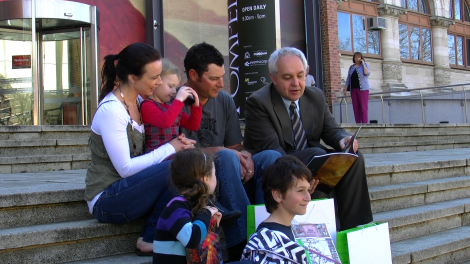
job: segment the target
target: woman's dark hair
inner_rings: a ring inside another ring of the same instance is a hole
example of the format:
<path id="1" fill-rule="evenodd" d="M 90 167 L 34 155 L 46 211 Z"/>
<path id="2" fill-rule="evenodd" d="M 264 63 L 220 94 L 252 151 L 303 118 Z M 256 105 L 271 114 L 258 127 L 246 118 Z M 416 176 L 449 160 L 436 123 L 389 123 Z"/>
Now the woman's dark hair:
<path id="1" fill-rule="evenodd" d="M 275 162 L 267 166 L 263 172 L 262 181 L 262 186 L 266 209 L 270 213 L 277 209 L 278 205 L 272 194 L 273 189 L 280 192 L 284 199 L 288 190 L 293 187 L 297 180 L 304 179 L 310 183 L 312 180 L 312 176 L 311 172 L 306 165 L 301 162 L 298 158 L 290 155 L 286 155 L 277 159 Z"/>
<path id="2" fill-rule="evenodd" d="M 365 60 L 361 52 L 355 52 L 352 58 L 353 63 L 355 63 L 355 57 L 356 55 L 360 55 L 362 60 L 364 60 L 365 62 Z"/>
<path id="3" fill-rule="evenodd" d="M 202 208 L 208 205 L 209 199 L 211 199 L 213 195 L 209 195 L 207 185 L 202 181 L 204 176 L 211 176 L 213 165 L 213 158 L 199 149 L 191 149 L 187 150 L 183 150 L 176 153 L 173 157 L 170 167 L 171 179 L 172 183 L 183 197 L 191 203 L 191 214 L 193 218 Z"/>
<path id="4" fill-rule="evenodd" d="M 102 77 L 99 100 L 100 101 L 108 94 L 114 90 L 118 83 L 126 83 L 129 74 L 132 74 L 140 78 L 144 73 L 144 66 L 149 63 L 160 60 L 161 56 L 160 52 L 148 44 L 142 43 L 133 43 L 124 48 L 119 54 L 109 55 L 104 57 L 104 62 L 101 73 Z"/>
<path id="5" fill-rule="evenodd" d="M 184 65 L 187 78 L 189 79 L 189 70 L 194 69 L 200 78 L 204 72 L 208 71 L 208 64 L 214 64 L 222 68 L 224 64 L 224 59 L 222 54 L 214 46 L 204 42 L 199 44 L 193 45 L 188 51 L 184 59 Z"/>

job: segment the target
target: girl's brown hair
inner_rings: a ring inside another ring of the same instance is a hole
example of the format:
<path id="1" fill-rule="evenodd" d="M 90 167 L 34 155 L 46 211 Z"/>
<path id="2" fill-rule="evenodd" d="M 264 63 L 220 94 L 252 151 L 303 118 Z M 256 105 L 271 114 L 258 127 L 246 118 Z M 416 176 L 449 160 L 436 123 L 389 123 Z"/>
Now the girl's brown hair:
<path id="1" fill-rule="evenodd" d="M 208 205 L 209 200 L 213 198 L 213 195 L 208 194 L 208 187 L 203 181 L 203 176 L 211 176 L 213 165 L 213 158 L 199 149 L 190 149 L 188 150 L 178 151 L 173 157 L 170 167 L 171 179 L 173 185 L 177 188 L 179 192 L 191 205 L 191 216 L 193 217 L 203 208 Z"/>

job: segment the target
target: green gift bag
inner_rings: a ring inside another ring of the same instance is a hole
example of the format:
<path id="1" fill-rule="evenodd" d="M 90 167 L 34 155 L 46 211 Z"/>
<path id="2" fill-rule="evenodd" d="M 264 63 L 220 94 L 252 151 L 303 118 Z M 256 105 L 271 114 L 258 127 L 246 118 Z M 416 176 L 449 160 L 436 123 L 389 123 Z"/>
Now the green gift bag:
<path id="1" fill-rule="evenodd" d="M 297 215 L 292 222 L 295 223 L 325 223 L 332 238 L 335 243 L 336 241 L 336 224 L 334 203 L 333 199 L 325 199 L 318 199 L 310 201 L 307 207 L 307 211 L 305 215 Z M 260 205 L 249 205 L 247 208 L 247 239 L 249 239 L 252 234 L 256 232 L 256 230 L 259 224 L 269 217 L 269 214 L 266 210 L 264 203 Z"/>
<path id="2" fill-rule="evenodd" d="M 336 248 L 342 263 L 345 264 L 367 264 L 371 263 L 392 264 L 389 233 L 388 223 L 372 223 L 363 225 L 343 231 L 338 232 L 336 239 L 337 239 Z"/>

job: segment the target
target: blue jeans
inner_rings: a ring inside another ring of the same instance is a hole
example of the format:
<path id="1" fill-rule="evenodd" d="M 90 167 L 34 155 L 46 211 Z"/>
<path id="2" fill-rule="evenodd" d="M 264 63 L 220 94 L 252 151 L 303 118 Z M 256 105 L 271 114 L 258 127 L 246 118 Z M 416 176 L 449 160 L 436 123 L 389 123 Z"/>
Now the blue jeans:
<path id="1" fill-rule="evenodd" d="M 96 219 L 101 222 L 106 223 L 122 224 L 148 217 L 144 229 L 141 234 L 143 241 L 151 243 L 153 242 L 156 229 L 156 225 L 159 217 L 166 205 L 175 195 L 169 188 L 169 166 L 172 161 L 164 161 L 141 171 L 130 177 L 121 179 L 115 182 L 105 189 L 95 204 L 93 210 L 93 214 Z"/>
<path id="2" fill-rule="evenodd" d="M 243 214 L 234 224 L 228 225 L 223 227 L 226 238 L 226 247 L 228 248 L 247 240 L 247 207 L 250 203 L 241 179 L 240 163 L 236 154 L 230 150 L 221 150 L 216 153 L 214 161 L 216 173 L 216 176 L 220 183 L 219 190 L 220 194 L 219 202 L 225 207 L 231 211 L 236 210 L 240 210 Z M 263 194 L 261 186 L 261 179 L 265 167 L 274 162 L 277 158 L 282 157 L 280 153 L 271 150 L 267 150 L 252 156 L 254 164 L 254 176 L 249 182 L 256 185 L 255 201 L 263 200 Z"/>

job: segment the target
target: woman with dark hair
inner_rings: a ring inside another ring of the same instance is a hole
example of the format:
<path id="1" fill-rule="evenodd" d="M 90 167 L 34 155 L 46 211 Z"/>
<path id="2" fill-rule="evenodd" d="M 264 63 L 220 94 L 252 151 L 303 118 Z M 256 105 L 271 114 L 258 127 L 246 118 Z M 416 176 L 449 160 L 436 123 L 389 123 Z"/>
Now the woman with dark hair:
<path id="1" fill-rule="evenodd" d="M 353 62 L 354 64 L 350 66 L 343 93 L 346 95 L 348 90 L 350 90 L 354 113 L 356 123 L 368 123 L 368 110 L 369 90 L 369 86 L 368 77 L 370 74 L 369 66 L 365 61 L 361 52 L 355 52 L 353 58 Z"/>
<path id="2" fill-rule="evenodd" d="M 85 197 L 91 214 L 100 222 L 121 224 L 143 218 L 148 217 L 146 224 L 137 242 L 136 253 L 152 255 L 154 236 L 158 219 L 167 202 L 173 198 L 173 194 L 168 190 L 169 169 L 170 161 L 161 162 L 166 158 L 179 150 L 193 148 L 195 141 L 187 139 L 182 135 L 144 155 L 145 130 L 141 118 L 138 95 L 145 97 L 151 95 L 157 86 L 162 83 L 160 76 L 162 68 L 161 55 L 157 50 L 147 44 L 139 43 L 134 43 L 123 49 L 119 54 L 106 56 L 102 71 L 102 80 L 100 101 L 92 122 L 89 143 L 92 156 L 86 177 Z"/>

